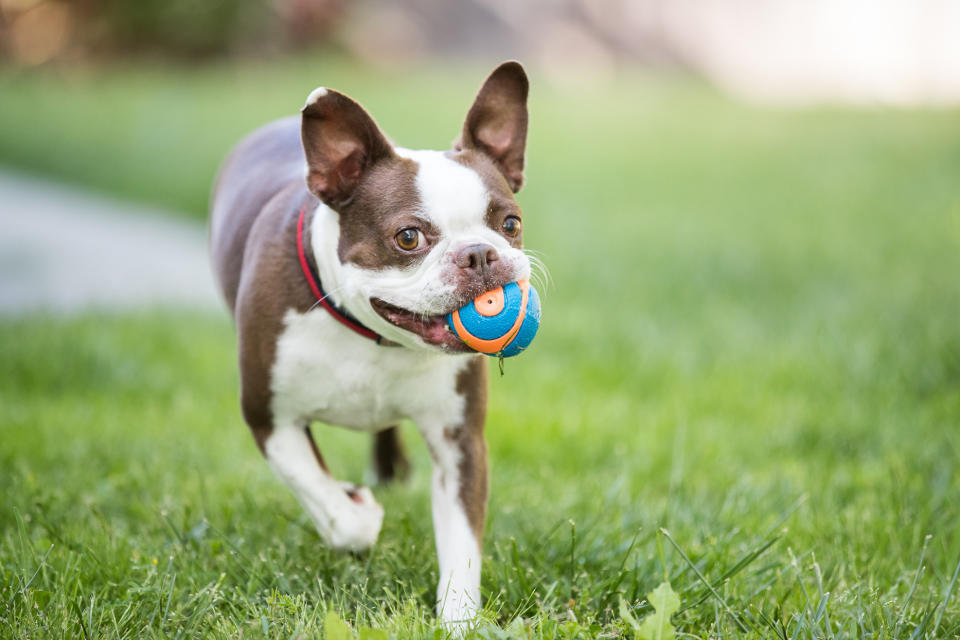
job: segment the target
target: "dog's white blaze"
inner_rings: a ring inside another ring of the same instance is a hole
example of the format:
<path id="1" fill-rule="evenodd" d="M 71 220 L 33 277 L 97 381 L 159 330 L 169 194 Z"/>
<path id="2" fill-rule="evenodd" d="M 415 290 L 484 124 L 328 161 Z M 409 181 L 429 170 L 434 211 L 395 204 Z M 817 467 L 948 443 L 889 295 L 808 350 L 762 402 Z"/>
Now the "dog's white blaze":
<path id="1" fill-rule="evenodd" d="M 482 225 L 490 197 L 478 174 L 473 170 L 447 157 L 443 152 L 430 150 L 411 150 L 395 147 L 396 154 L 416 161 L 419 166 L 417 185 L 424 213 L 446 236 Z"/>
<path id="2" fill-rule="evenodd" d="M 349 498 L 341 485 L 320 467 L 312 451 L 306 433 L 294 425 L 276 426 L 264 445 L 266 457 L 275 474 L 288 485 L 310 516 L 320 535 L 327 544 L 336 548 L 356 550 L 366 549 L 374 543 L 382 526 L 383 510 L 368 491 L 361 493 L 362 503 L 357 503 Z"/>
<path id="3" fill-rule="evenodd" d="M 440 230 L 442 238 L 424 262 L 436 261 L 442 268 L 444 260 L 449 260 L 453 251 L 467 244 L 484 243 L 494 247 L 502 260 L 510 263 L 518 279 L 528 278 L 530 273 L 529 260 L 522 251 L 511 246 L 504 236 L 487 226 L 486 215 L 490 200 L 490 195 L 476 171 L 453 160 L 445 152 L 429 150 L 413 150 L 394 148 L 397 154 L 411 159 L 418 163 L 417 184 L 421 202 L 421 214 Z M 420 306 L 408 307 L 420 311 Z"/>

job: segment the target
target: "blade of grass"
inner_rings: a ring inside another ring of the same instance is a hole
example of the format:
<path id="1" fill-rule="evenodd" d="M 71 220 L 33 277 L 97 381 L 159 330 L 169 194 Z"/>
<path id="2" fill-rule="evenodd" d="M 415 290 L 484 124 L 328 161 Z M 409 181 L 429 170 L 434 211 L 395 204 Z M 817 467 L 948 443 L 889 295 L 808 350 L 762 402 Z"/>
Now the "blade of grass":
<path id="1" fill-rule="evenodd" d="M 960 560 L 958 562 L 946 592 L 936 619 L 932 634 L 936 638 L 944 612 L 946 609 L 960 573 Z"/>
<path id="2" fill-rule="evenodd" d="M 717 592 L 706 578 L 694 564 L 691 560 L 675 541 L 666 529 L 660 528 L 660 532 L 667 539 L 688 565 L 695 573 L 704 585 L 733 619 L 742 632 L 746 632 L 749 630 L 757 631 L 751 627 L 750 629 L 729 606 L 721 595 Z"/>

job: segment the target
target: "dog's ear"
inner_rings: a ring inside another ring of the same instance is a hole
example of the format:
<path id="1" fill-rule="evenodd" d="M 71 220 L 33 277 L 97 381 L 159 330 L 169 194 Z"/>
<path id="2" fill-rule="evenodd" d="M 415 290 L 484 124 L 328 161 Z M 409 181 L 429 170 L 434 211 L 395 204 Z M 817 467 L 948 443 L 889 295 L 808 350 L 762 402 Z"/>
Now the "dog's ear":
<path id="1" fill-rule="evenodd" d="M 342 93 L 319 87 L 310 94 L 302 111 L 301 137 L 307 163 L 307 184 L 311 192 L 335 209 L 349 203 L 357 186 L 368 170 L 379 161 L 394 155 L 391 145 L 368 113 L 357 103 Z"/>
<path id="2" fill-rule="evenodd" d="M 496 68 L 485 81 L 467 115 L 461 135 L 454 143 L 454 150 L 473 149 L 483 152 L 493 160 L 506 179 L 511 189 L 516 193 L 522 187 L 526 138 L 528 125 L 527 99 L 529 87 L 528 79 L 521 64 L 515 61 L 508 61 Z"/>

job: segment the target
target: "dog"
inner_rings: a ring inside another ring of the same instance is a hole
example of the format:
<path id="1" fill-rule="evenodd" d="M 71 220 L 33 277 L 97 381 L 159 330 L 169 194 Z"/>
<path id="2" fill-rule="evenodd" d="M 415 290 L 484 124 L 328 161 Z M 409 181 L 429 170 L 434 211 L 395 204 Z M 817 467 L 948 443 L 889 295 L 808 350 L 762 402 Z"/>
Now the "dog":
<path id="1" fill-rule="evenodd" d="M 487 358 L 469 350 L 447 327 L 444 317 L 486 291 L 530 277 L 531 262 L 523 250 L 523 215 L 513 195 L 523 186 L 528 116 L 528 79 L 522 66 L 512 60 L 497 67 L 484 82 L 450 151 L 410 150 L 394 146 L 358 102 L 335 90 L 319 88 L 310 93 L 300 115 L 267 124 L 238 143 L 221 166 L 213 191 L 210 230 L 212 260 L 220 288 L 234 318 L 238 339 L 242 413 L 264 458 L 304 507 L 324 542 L 332 548 L 359 551 L 375 544 L 384 513 L 369 489 L 333 479 L 310 432 L 310 423 L 317 421 L 374 434 L 374 468 L 382 482 L 401 475 L 407 464 L 396 425 L 410 419 L 424 438 L 432 460 L 432 511 L 439 568 L 436 611 L 443 624 L 461 627 L 475 618 L 480 605 L 481 546 L 488 492 L 487 450 L 484 433 L 487 393 Z"/>

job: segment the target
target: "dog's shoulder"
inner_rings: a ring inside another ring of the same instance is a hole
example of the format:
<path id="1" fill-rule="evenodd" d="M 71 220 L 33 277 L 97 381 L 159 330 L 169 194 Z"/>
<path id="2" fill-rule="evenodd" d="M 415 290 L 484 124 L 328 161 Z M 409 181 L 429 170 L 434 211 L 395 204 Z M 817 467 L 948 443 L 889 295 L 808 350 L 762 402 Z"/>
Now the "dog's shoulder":
<path id="1" fill-rule="evenodd" d="M 212 209 L 210 223 L 210 243 L 215 273 L 229 307 L 233 312 L 239 292 L 240 281 L 255 225 L 265 216 L 270 219 L 263 221 L 259 238 L 268 229 L 275 230 L 285 222 L 277 219 L 288 212 L 283 208 L 295 200 L 314 200 L 307 190 L 304 179 L 305 161 L 299 135 L 299 118 L 291 117 L 270 123 L 250 134 L 231 151 L 221 168 L 212 195 Z"/>

